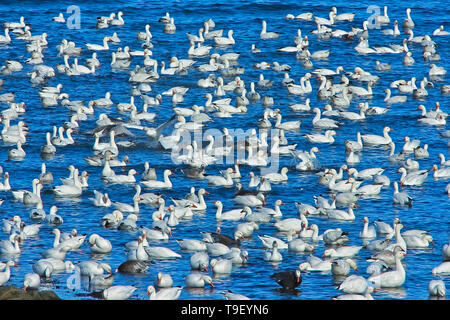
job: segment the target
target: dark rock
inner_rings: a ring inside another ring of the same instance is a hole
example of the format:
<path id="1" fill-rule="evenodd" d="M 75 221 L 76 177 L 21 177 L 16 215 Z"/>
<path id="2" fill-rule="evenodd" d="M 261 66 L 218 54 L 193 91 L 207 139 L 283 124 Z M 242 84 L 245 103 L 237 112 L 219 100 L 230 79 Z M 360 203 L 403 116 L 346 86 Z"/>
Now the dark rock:
<path id="1" fill-rule="evenodd" d="M 25 291 L 22 289 L 17 288 L 13 286 L 0 286 L 0 300 L 62 300 L 52 291 L 47 291 L 29 290 Z"/>

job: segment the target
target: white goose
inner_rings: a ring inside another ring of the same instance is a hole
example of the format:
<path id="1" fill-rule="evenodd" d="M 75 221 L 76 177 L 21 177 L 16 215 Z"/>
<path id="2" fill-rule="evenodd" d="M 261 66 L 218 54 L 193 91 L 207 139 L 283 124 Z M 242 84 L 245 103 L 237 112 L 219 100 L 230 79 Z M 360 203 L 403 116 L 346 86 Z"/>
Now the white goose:
<path id="1" fill-rule="evenodd" d="M 15 262 L 11 260 L 5 264 L 5 271 L 1 272 L 0 273 L 0 286 L 4 285 L 5 283 L 9 281 L 11 274 L 11 272 L 10 267 L 15 266 L 17 266 Z"/>
<path id="2" fill-rule="evenodd" d="M 89 238 L 89 242 L 92 254 L 93 253 L 107 253 L 111 252 L 112 248 L 112 245 L 110 241 L 102 237 L 97 234 L 92 234 Z"/>
<path id="3" fill-rule="evenodd" d="M 267 32 L 267 24 L 265 20 L 263 20 L 262 23 L 262 29 L 260 33 L 260 37 L 262 40 L 271 39 L 276 39 L 279 37 L 279 33 L 273 32 Z"/>
<path id="4" fill-rule="evenodd" d="M 98 51 L 105 50 L 109 50 L 108 41 L 110 40 L 109 37 L 104 37 L 103 40 L 103 45 L 87 43 L 86 46 L 89 50 Z"/>
<path id="5" fill-rule="evenodd" d="M 141 184 L 147 188 L 158 189 L 165 189 L 172 188 L 172 183 L 168 177 L 174 173 L 171 170 L 167 169 L 164 172 L 164 181 L 152 180 L 141 181 Z"/>
<path id="6" fill-rule="evenodd" d="M 217 45 L 231 45 L 235 44 L 235 41 L 233 37 L 233 30 L 229 30 L 228 33 L 228 37 L 214 37 L 214 41 L 216 44 Z"/>
<path id="7" fill-rule="evenodd" d="M 384 272 L 377 275 L 373 275 L 368 278 L 368 281 L 374 284 L 378 287 L 383 288 L 393 288 L 402 286 L 405 281 L 406 273 L 402 263 L 401 258 L 407 254 L 399 247 L 394 250 L 395 260 L 395 270 L 391 271 Z"/>
<path id="8" fill-rule="evenodd" d="M 393 139 L 389 136 L 389 132 L 395 130 L 387 126 L 383 128 L 383 136 L 381 136 L 369 134 L 362 135 L 361 137 L 364 143 L 364 144 L 373 145 L 371 146 L 378 145 L 385 145 L 389 144 L 392 140 Z"/>
<path id="9" fill-rule="evenodd" d="M 73 178 L 73 184 L 63 184 L 52 188 L 53 192 L 56 196 L 63 197 L 77 197 L 81 195 L 82 191 L 82 186 L 79 177 L 79 172 L 77 168 L 74 169 Z"/>
<path id="10" fill-rule="evenodd" d="M 103 177 L 108 183 L 115 184 L 134 184 L 136 181 L 135 175 L 139 173 L 134 169 L 129 169 L 128 174 L 122 175 L 116 175 L 116 174 L 109 176 Z"/>
<path id="11" fill-rule="evenodd" d="M 221 201 L 214 201 L 214 203 L 217 208 L 216 215 L 216 219 L 219 220 L 226 220 L 237 221 L 243 219 L 246 214 L 245 210 L 240 209 L 236 209 L 224 212 L 222 211 L 223 209 L 223 205 Z"/>
<path id="12" fill-rule="evenodd" d="M 147 291 L 146 295 L 149 296 L 149 300 L 177 300 L 181 294 L 183 288 L 181 287 L 162 288 L 157 291 L 156 290 L 154 286 L 151 285 L 147 287 Z"/>
<path id="13" fill-rule="evenodd" d="M 315 113 L 315 117 L 313 118 L 312 123 L 314 128 L 325 129 L 336 129 L 339 127 L 338 122 L 332 119 L 328 118 L 321 118 L 321 113 L 320 109 L 316 107 L 317 108 L 313 108 L 312 112 Z"/>

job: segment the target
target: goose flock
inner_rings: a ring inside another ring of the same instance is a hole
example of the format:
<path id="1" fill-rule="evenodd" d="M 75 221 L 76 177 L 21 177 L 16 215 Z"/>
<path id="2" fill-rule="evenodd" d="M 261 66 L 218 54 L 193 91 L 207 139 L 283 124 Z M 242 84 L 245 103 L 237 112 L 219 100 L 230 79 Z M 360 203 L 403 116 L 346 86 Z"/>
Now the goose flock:
<path id="1" fill-rule="evenodd" d="M 450 192 L 449 131 L 446 127 L 449 86 L 446 81 L 447 32 L 439 22 L 417 19 L 421 10 L 384 7 L 384 13 L 376 16 L 374 28 L 365 10 L 347 13 L 338 7 L 294 14 L 283 10 L 256 18 L 246 5 L 242 8 L 248 28 L 217 12 L 186 24 L 180 11 L 157 12 L 138 19 L 133 8 L 83 15 L 81 30 L 66 28 L 67 15 L 60 13 L 2 20 L 4 35 L 0 36 L 1 171 L 0 192 L 2 219 L 0 247 L 0 285 L 14 284 L 28 290 L 54 290 L 65 299 L 144 299 L 157 300 L 196 299 L 280 299 L 284 298 L 353 300 L 444 298 L 450 272 L 450 248 L 447 218 Z M 73 277 L 80 277 L 80 285 L 73 290 Z"/>

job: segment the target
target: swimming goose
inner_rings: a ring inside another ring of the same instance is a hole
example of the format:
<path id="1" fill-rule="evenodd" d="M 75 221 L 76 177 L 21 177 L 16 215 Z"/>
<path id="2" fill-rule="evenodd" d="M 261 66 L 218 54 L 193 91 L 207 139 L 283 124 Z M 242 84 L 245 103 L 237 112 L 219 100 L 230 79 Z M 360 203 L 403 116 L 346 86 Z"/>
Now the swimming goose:
<path id="1" fill-rule="evenodd" d="M 122 11 L 119 11 L 117 14 L 117 19 L 111 19 L 110 24 L 113 25 L 119 26 L 124 25 L 124 21 L 122 17 L 124 15 Z"/>
<path id="2" fill-rule="evenodd" d="M 176 26 L 174 22 L 174 18 L 172 17 L 170 17 L 170 20 L 163 25 L 163 31 L 166 33 L 174 33 L 176 30 Z"/>
<path id="3" fill-rule="evenodd" d="M 349 204 L 348 212 L 344 211 L 345 210 L 331 209 L 327 210 L 327 215 L 329 219 L 331 219 L 343 221 L 353 221 L 355 220 L 355 216 L 353 212 L 353 208 L 356 208 L 356 204 L 351 204 L 350 206 Z"/>
<path id="4" fill-rule="evenodd" d="M 278 250 L 278 242 L 274 241 L 272 245 L 272 250 L 267 250 L 265 251 L 263 256 L 263 260 L 268 262 L 277 263 L 281 262 L 283 259 L 282 255 L 281 254 Z"/>
<path id="5" fill-rule="evenodd" d="M 103 40 L 103 45 L 93 44 L 89 43 L 85 44 L 88 49 L 94 51 L 109 50 L 109 46 L 108 45 L 109 39 L 108 37 L 104 37 Z"/>
<path id="6" fill-rule="evenodd" d="M 416 159 L 420 159 L 429 157 L 428 146 L 428 144 L 424 144 L 424 146 L 423 147 L 419 146 L 415 147 L 414 150 L 414 156 Z"/>
<path id="7" fill-rule="evenodd" d="M 53 192 L 56 196 L 65 197 L 77 197 L 81 195 L 82 191 L 82 186 L 79 177 L 79 172 L 77 168 L 73 170 L 73 184 L 63 184 L 52 188 Z"/>
<path id="8" fill-rule="evenodd" d="M 141 184 L 148 188 L 170 188 L 172 187 L 172 183 L 168 177 L 174 173 L 171 170 L 167 169 L 164 172 L 164 181 L 153 180 L 149 180 L 141 181 Z"/>
<path id="9" fill-rule="evenodd" d="M 375 238 L 377 235 L 376 230 L 374 226 L 369 226 L 369 219 L 368 217 L 364 217 L 363 219 L 364 225 L 363 229 L 359 234 L 360 237 L 363 238 L 368 239 Z"/>
<path id="10" fill-rule="evenodd" d="M 214 201 L 214 204 L 217 208 L 216 215 L 216 219 L 221 220 L 228 220 L 237 221 L 243 219 L 246 214 L 245 210 L 240 209 L 236 209 L 224 212 L 222 212 L 223 208 L 223 205 L 221 201 Z"/>
<path id="11" fill-rule="evenodd" d="M 11 160 L 22 160 L 25 158 L 26 154 L 22 147 L 22 142 L 19 140 L 18 139 L 16 149 L 12 149 L 8 150 L 8 159 Z"/>
<path id="12" fill-rule="evenodd" d="M 260 37 L 262 40 L 271 39 L 276 39 L 279 37 L 279 33 L 271 32 L 267 32 L 267 24 L 265 20 L 263 20 L 262 23 L 262 29 L 260 33 Z"/>
<path id="13" fill-rule="evenodd" d="M 186 287 L 191 288 L 202 288 L 207 284 L 208 284 L 212 287 L 214 287 L 211 277 L 202 273 L 198 272 L 195 272 L 188 274 L 185 279 L 185 281 Z"/>
<path id="14" fill-rule="evenodd" d="M 92 254 L 93 253 L 100 253 L 102 254 L 111 252 L 112 248 L 111 242 L 108 240 L 102 237 L 97 234 L 92 234 L 89 238 L 89 242 Z"/>
<path id="15" fill-rule="evenodd" d="M 405 256 L 407 254 L 399 247 L 394 248 L 395 266 L 395 270 L 391 271 L 384 272 L 377 275 L 373 275 L 368 278 L 368 281 L 374 284 L 378 287 L 383 288 L 389 288 L 398 287 L 402 286 L 405 280 L 406 275 L 405 270 L 401 261 L 401 257 Z"/>
<path id="16" fill-rule="evenodd" d="M 396 19 L 394 22 L 394 29 L 387 29 L 381 30 L 382 34 L 387 35 L 391 35 L 396 36 L 400 35 L 400 32 L 398 28 L 398 22 Z"/>
<path id="17" fill-rule="evenodd" d="M 356 141 L 352 140 L 347 140 L 345 141 L 345 145 L 346 151 L 349 151 L 350 149 L 356 152 L 358 152 L 362 150 L 363 148 L 363 144 L 361 134 L 360 132 L 357 132 L 357 139 Z"/>
<path id="18" fill-rule="evenodd" d="M 392 140 L 393 139 L 389 136 L 389 132 L 395 130 L 387 126 L 383 128 L 383 136 L 379 136 L 370 134 L 366 134 L 361 136 L 362 139 L 364 144 L 372 145 L 384 145 L 389 144 Z"/>
<path id="19" fill-rule="evenodd" d="M 18 266 L 17 265 L 14 261 L 10 260 L 5 265 L 5 271 L 1 272 L 0 273 L 0 286 L 2 286 L 10 280 L 11 272 L 10 267 L 14 266 Z"/>
<path id="20" fill-rule="evenodd" d="M 20 255 L 21 251 L 21 249 L 19 246 L 19 241 L 21 241 L 21 237 L 15 232 L 13 234 L 12 232 L 8 240 L 1 240 L 0 243 L 0 254 L 5 255 Z"/>
<path id="21" fill-rule="evenodd" d="M 154 286 L 151 285 L 147 287 L 147 291 L 146 295 L 149 296 L 149 300 L 177 300 L 181 294 L 181 290 L 184 288 L 180 287 L 161 288 L 157 292 Z"/>
<path id="22" fill-rule="evenodd" d="M 214 37 L 214 41 L 216 44 L 217 45 L 234 45 L 235 43 L 235 41 L 233 37 L 233 30 L 229 30 L 228 33 L 228 37 L 222 37 L 220 36 Z"/>
<path id="23" fill-rule="evenodd" d="M 137 288 L 133 286 L 125 285 L 115 285 L 103 290 L 102 294 L 104 299 L 107 300 L 127 300 L 134 292 Z"/>
<path id="24" fill-rule="evenodd" d="M 428 285 L 428 290 L 430 297 L 445 297 L 446 293 L 446 289 L 445 284 L 443 281 L 444 280 L 438 279 L 440 280 L 431 280 Z"/>
<path id="25" fill-rule="evenodd" d="M 411 18 L 410 13 L 411 13 L 411 9 L 409 8 L 406 9 L 406 13 L 407 17 L 404 20 L 402 26 L 406 29 L 410 29 L 414 28 L 415 24 Z"/>
<path id="26" fill-rule="evenodd" d="M 279 129 L 288 130 L 297 130 L 300 128 L 301 122 L 300 120 L 295 121 L 291 121 L 281 122 L 282 118 L 281 114 L 282 113 L 278 112 L 276 114 L 276 120 L 275 127 Z"/>
<path id="27" fill-rule="evenodd" d="M 398 103 L 402 103 L 406 102 L 407 98 L 407 96 L 395 96 L 391 97 L 391 91 L 390 89 L 386 89 L 383 91 L 387 94 L 386 95 L 384 99 L 385 103 L 389 105 L 392 104 Z"/>
<path id="28" fill-rule="evenodd" d="M 339 127 L 338 122 L 332 119 L 328 118 L 321 118 L 321 113 L 320 109 L 316 107 L 317 108 L 313 108 L 312 112 L 316 113 L 312 121 L 312 123 L 314 128 L 323 129 L 336 129 Z"/>
<path id="29" fill-rule="evenodd" d="M 323 254 L 323 257 L 336 258 L 350 258 L 358 254 L 362 247 L 363 246 L 343 246 L 339 247 L 335 248 L 337 249 L 332 248 L 325 250 Z"/>
<path id="30" fill-rule="evenodd" d="M 402 186 L 407 185 L 409 186 L 422 185 L 425 181 L 428 175 L 428 170 L 424 170 L 416 171 L 408 173 L 404 167 L 400 167 L 397 171 L 397 172 L 402 174 L 401 178 L 400 179 L 400 183 Z"/>
<path id="31" fill-rule="evenodd" d="M 431 64 L 430 67 L 428 74 L 430 78 L 437 76 L 442 76 L 446 74 L 448 72 L 443 68 L 445 67 L 440 67 L 435 64 Z"/>
<path id="32" fill-rule="evenodd" d="M 313 134 L 305 134 L 304 136 L 309 142 L 316 143 L 327 143 L 331 144 L 334 143 L 334 136 L 338 135 L 337 134 L 336 131 L 332 130 L 326 130 L 324 134 L 323 135 L 319 133 Z"/>
<path id="33" fill-rule="evenodd" d="M 449 35 L 450 33 L 450 32 L 444 30 L 444 26 L 442 24 L 441 26 L 433 31 L 433 36 L 440 36 Z"/>

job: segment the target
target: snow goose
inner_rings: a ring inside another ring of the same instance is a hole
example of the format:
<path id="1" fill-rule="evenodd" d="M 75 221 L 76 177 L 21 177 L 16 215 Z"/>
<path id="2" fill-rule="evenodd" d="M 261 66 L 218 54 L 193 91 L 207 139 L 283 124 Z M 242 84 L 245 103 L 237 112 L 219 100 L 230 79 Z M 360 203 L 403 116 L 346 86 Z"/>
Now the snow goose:
<path id="1" fill-rule="evenodd" d="M 14 261 L 10 260 L 5 265 L 5 271 L 1 272 L 0 273 L 0 286 L 1 286 L 8 282 L 10 278 L 11 274 L 11 272 L 10 267 L 14 266 L 18 266 L 17 265 Z"/>
<path id="2" fill-rule="evenodd" d="M 204 241 L 195 239 L 176 239 L 176 241 L 180 247 L 181 250 L 192 251 L 206 251 L 206 245 Z"/>
<path id="3" fill-rule="evenodd" d="M 434 179 L 443 178 L 445 179 L 450 177 L 450 166 L 446 166 L 442 168 L 437 168 L 439 167 L 435 164 L 432 168 L 433 174 Z"/>
<path id="4" fill-rule="evenodd" d="M 126 230 L 133 231 L 137 230 L 137 228 L 136 221 L 138 220 L 138 216 L 136 214 L 132 213 L 131 213 L 125 219 L 120 222 L 117 228 L 119 229 L 117 230 Z"/>
<path id="5" fill-rule="evenodd" d="M 365 144 L 372 145 L 384 145 L 389 144 L 392 140 L 393 139 L 389 136 L 389 132 L 394 130 L 393 129 L 387 126 L 383 128 L 383 136 L 381 136 L 369 134 L 362 135 L 361 137 L 364 143 Z"/>
<path id="6" fill-rule="evenodd" d="M 350 258 L 358 254 L 362 247 L 363 246 L 343 246 L 335 249 L 333 248 L 328 249 L 324 251 L 323 256 L 323 257 L 336 258 Z"/>
<path id="7" fill-rule="evenodd" d="M 412 206 L 412 202 L 413 200 L 405 191 L 401 192 L 399 192 L 398 182 L 394 181 L 394 186 L 393 203 L 396 204 L 401 205 L 405 205 Z"/>
<path id="8" fill-rule="evenodd" d="M 351 204 L 350 206 L 349 204 L 348 212 L 343 210 L 333 209 L 331 209 L 327 210 L 327 215 L 329 219 L 339 220 L 344 221 L 353 221 L 355 220 L 355 216 L 352 208 L 356 208 L 356 204 Z"/>
<path id="9" fill-rule="evenodd" d="M 358 271 L 357 265 L 355 261 L 353 259 L 347 258 L 343 258 L 332 261 L 332 266 L 331 271 L 334 276 L 345 276 L 349 274 L 351 269 L 353 269 L 356 271 Z"/>
<path id="10" fill-rule="evenodd" d="M 440 36 L 449 35 L 450 33 L 450 32 L 444 30 L 444 26 L 442 24 L 441 26 L 433 31 L 433 36 Z"/>
<path id="11" fill-rule="evenodd" d="M 438 156 L 441 161 L 440 165 L 442 166 L 440 167 L 446 167 L 450 166 L 450 160 L 446 160 L 444 154 L 440 153 Z"/>
<path id="12" fill-rule="evenodd" d="M 233 37 L 233 30 L 229 30 L 228 33 L 228 37 L 214 37 L 213 39 L 216 45 L 223 46 L 227 45 L 231 45 L 235 44 L 235 41 Z"/>
<path id="13" fill-rule="evenodd" d="M 102 237 L 97 234 L 92 234 L 89 238 L 89 242 L 92 254 L 93 253 L 100 253 L 102 254 L 111 252 L 112 248 L 112 245 L 110 241 Z"/>
<path id="14" fill-rule="evenodd" d="M 227 274 L 231 273 L 232 269 L 232 261 L 228 259 L 219 258 L 219 259 L 214 258 L 210 260 L 210 265 L 211 269 L 214 274 Z"/>
<path id="15" fill-rule="evenodd" d="M 93 51 L 108 50 L 109 50 L 109 46 L 108 45 L 109 39 L 108 37 L 104 37 L 103 40 L 103 45 L 93 44 L 89 43 L 85 44 L 88 49 Z"/>
<path id="16" fill-rule="evenodd" d="M 315 133 L 317 134 L 305 134 L 304 136 L 309 142 L 316 143 L 327 143 L 331 144 L 334 143 L 335 140 L 333 136 L 335 136 L 337 135 L 336 131 L 332 130 L 327 130 L 326 129 L 325 134 Z"/>
<path id="17" fill-rule="evenodd" d="M 214 287 L 212 279 L 210 276 L 203 274 L 199 272 L 195 272 L 188 274 L 185 279 L 185 281 L 186 287 L 191 288 L 202 288 L 207 284 L 208 284 L 212 287 Z"/>
<path id="18" fill-rule="evenodd" d="M 170 17 L 170 20 L 166 23 L 163 25 L 163 29 L 164 33 L 175 33 L 176 29 L 176 26 L 174 22 L 174 18 L 172 17 Z"/>
<path id="19" fill-rule="evenodd" d="M 102 294 L 105 300 L 127 300 L 134 292 L 137 288 L 133 286 L 125 285 L 115 285 L 103 290 Z"/>
<path id="20" fill-rule="evenodd" d="M 402 148 L 402 152 L 405 153 L 412 153 L 420 144 L 420 140 L 416 139 L 412 140 L 407 136 L 405 136 L 404 139 L 405 142 Z"/>
<path id="21" fill-rule="evenodd" d="M 134 169 L 130 169 L 126 175 L 118 175 L 114 174 L 114 175 L 102 177 L 109 183 L 112 184 L 134 184 L 136 181 L 135 175 L 139 173 Z"/>
<path id="22" fill-rule="evenodd" d="M 102 226 L 106 228 L 112 228 L 117 227 L 119 223 L 123 220 L 123 213 L 118 210 L 114 210 L 113 212 L 102 217 L 101 222 Z"/>
<path id="23" fill-rule="evenodd" d="M 384 99 L 385 103 L 389 105 L 397 103 L 403 103 L 407 101 L 407 96 L 395 96 L 391 97 L 391 90 L 387 88 L 383 91 L 387 94 L 386 95 Z"/>
<path id="24" fill-rule="evenodd" d="M 397 247 L 394 249 L 395 263 L 395 270 L 391 271 L 384 272 L 380 274 L 370 276 L 368 279 L 369 282 L 374 284 L 380 288 L 391 288 L 398 287 L 402 286 L 405 281 L 406 274 L 405 270 L 401 261 L 401 257 L 405 256 L 406 254 L 401 248 Z"/>
<path id="25" fill-rule="evenodd" d="M 401 178 L 400 179 L 400 183 L 402 186 L 407 185 L 407 186 L 422 185 L 425 181 L 428 175 L 428 170 L 424 170 L 416 171 L 408 173 L 404 167 L 400 167 L 397 171 L 397 172 L 402 174 Z"/>
<path id="26" fill-rule="evenodd" d="M 167 226 L 166 228 L 162 229 L 157 228 L 153 229 L 150 229 L 145 227 L 141 227 L 141 231 L 146 233 L 145 234 L 147 239 L 158 240 L 168 240 L 170 235 L 172 235 L 171 228 Z"/>
<path id="27" fill-rule="evenodd" d="M 281 262 L 283 259 L 282 255 L 281 254 L 278 250 L 278 242 L 274 241 L 272 245 L 272 250 L 267 250 L 265 251 L 263 256 L 263 260 L 268 262 L 277 263 Z"/>
<path id="28" fill-rule="evenodd" d="M 117 14 L 117 19 L 111 19 L 110 24 L 113 25 L 119 26 L 124 25 L 124 21 L 122 17 L 124 15 L 122 11 L 119 11 Z"/>
<path id="29" fill-rule="evenodd" d="M 301 263 L 299 266 L 299 270 L 304 271 L 326 272 L 330 272 L 331 271 L 332 265 L 331 261 L 326 260 L 322 260 L 321 258 L 311 255 L 309 255 L 306 262 Z"/>
<path id="30" fill-rule="evenodd" d="M 279 33 L 273 32 L 267 32 L 267 23 L 264 19 L 262 22 L 262 29 L 260 33 L 260 38 L 263 40 L 271 39 L 275 39 L 279 37 Z"/>
<path id="31" fill-rule="evenodd" d="M 352 140 L 346 140 L 345 142 L 345 146 L 347 152 L 350 149 L 357 152 L 362 150 L 363 148 L 363 144 L 360 132 L 357 132 L 357 139 L 356 141 Z"/>
<path id="32" fill-rule="evenodd" d="M 407 17 L 404 20 L 402 26 L 406 29 L 410 29 L 414 28 L 415 24 L 411 18 L 410 13 L 411 13 L 411 9 L 409 8 L 406 9 L 406 13 Z"/>
<path id="33" fill-rule="evenodd" d="M 277 230 L 281 232 L 298 231 L 302 230 L 302 220 L 297 218 L 288 218 L 276 222 L 274 225 Z"/>
<path id="34" fill-rule="evenodd" d="M 417 159 L 428 158 L 429 156 L 428 148 L 428 144 L 424 144 L 424 146 L 422 147 L 418 146 L 414 148 L 414 157 Z"/>
<path id="35" fill-rule="evenodd" d="M 173 280 L 170 274 L 159 272 L 158 272 L 157 276 L 154 282 L 155 287 L 162 288 L 169 288 L 173 286 Z"/>
<path id="36" fill-rule="evenodd" d="M 151 285 L 147 287 L 147 291 L 146 295 L 149 296 L 149 300 L 177 300 L 181 294 L 183 288 L 181 287 L 162 288 L 157 291 L 156 290 L 154 286 Z"/>
<path id="37" fill-rule="evenodd" d="M 363 294 L 366 290 L 369 284 L 367 280 L 363 277 L 358 275 L 352 275 L 350 276 L 345 278 L 343 282 L 338 286 L 338 290 L 340 290 L 348 294 Z"/>
<path id="38" fill-rule="evenodd" d="M 348 232 L 343 232 L 341 228 L 336 228 L 334 229 L 327 229 L 323 234 L 323 239 L 324 243 L 329 245 L 334 244 L 343 244 L 349 241 L 348 235 L 347 237 Z"/>
<path id="39" fill-rule="evenodd" d="M 445 274 L 449 274 L 450 272 L 450 262 L 448 261 L 444 261 L 439 265 L 433 268 L 432 270 L 432 274 L 434 275 Z"/>
<path id="40" fill-rule="evenodd" d="M 321 113 L 320 109 L 316 107 L 317 108 L 313 108 L 312 112 L 316 114 L 315 115 L 312 121 L 313 126 L 314 128 L 323 129 L 336 129 L 339 127 L 338 122 L 332 119 L 326 118 L 321 118 Z"/>
<path id="41" fill-rule="evenodd" d="M 446 289 L 445 284 L 443 281 L 444 280 L 438 279 L 440 280 L 431 280 L 428 285 L 428 290 L 430 297 L 445 297 L 446 293 Z"/>
<path id="42" fill-rule="evenodd" d="M 376 230 L 374 226 L 369 226 L 369 219 L 368 217 L 364 217 L 363 219 L 364 225 L 363 229 L 359 234 L 360 238 L 371 239 L 371 238 L 375 238 L 377 235 Z"/>
<path id="43" fill-rule="evenodd" d="M 21 249 L 19 246 L 19 242 L 22 238 L 15 232 L 14 232 L 10 235 L 8 240 L 1 240 L 0 243 L 0 253 L 3 255 L 18 255 L 21 253 Z"/>
<path id="44" fill-rule="evenodd" d="M 216 215 L 216 219 L 219 220 L 228 220 L 237 221 L 243 219 L 246 213 L 244 210 L 240 209 L 236 209 L 224 212 L 222 212 L 223 208 L 223 205 L 221 201 L 214 201 L 214 203 L 217 208 Z"/>
<path id="45" fill-rule="evenodd" d="M 440 67 L 435 64 L 431 64 L 430 67 L 428 74 L 431 79 L 434 76 L 442 76 L 446 74 L 447 73 L 444 67 Z"/>
<path id="46" fill-rule="evenodd" d="M 172 188 L 172 183 L 168 177 L 174 173 L 171 170 L 167 169 L 164 172 L 164 181 L 153 180 L 149 180 L 141 181 L 141 184 L 145 186 L 147 188 L 158 189 L 162 188 L 166 189 L 168 188 Z"/>
<path id="47" fill-rule="evenodd" d="M 52 190 L 55 195 L 61 197 L 77 197 L 81 195 L 82 191 L 82 186 L 79 177 L 79 173 L 78 168 L 74 169 L 73 178 L 73 184 L 64 184 L 57 186 L 53 187 Z"/>
<path id="48" fill-rule="evenodd" d="M 36 273 L 26 273 L 25 276 L 23 284 L 24 286 L 24 291 L 27 291 L 27 289 L 38 289 L 41 283 L 40 279 L 40 275 Z"/>

